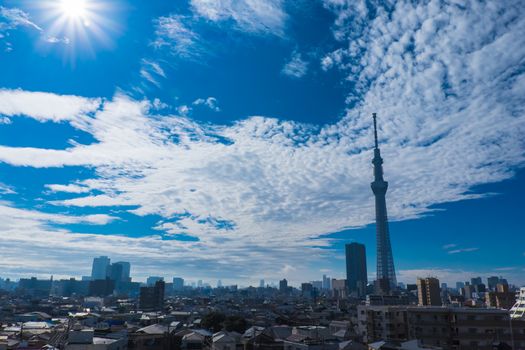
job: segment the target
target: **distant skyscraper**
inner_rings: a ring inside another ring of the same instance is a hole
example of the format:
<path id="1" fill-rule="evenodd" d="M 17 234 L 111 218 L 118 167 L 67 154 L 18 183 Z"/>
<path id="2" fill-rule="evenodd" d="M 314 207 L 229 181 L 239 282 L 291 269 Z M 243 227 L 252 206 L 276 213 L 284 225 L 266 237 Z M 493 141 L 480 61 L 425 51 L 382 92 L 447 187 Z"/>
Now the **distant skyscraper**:
<path id="1" fill-rule="evenodd" d="M 286 279 L 284 279 L 279 282 L 279 288 L 280 292 L 287 292 L 288 288 L 288 283 Z"/>
<path id="2" fill-rule="evenodd" d="M 259 285 L 260 288 L 264 288 L 265 286 L 265 280 L 263 279 L 261 279 Z"/>
<path id="3" fill-rule="evenodd" d="M 456 282 L 456 289 L 460 290 L 462 288 L 466 285 L 465 284 L 464 282 Z"/>
<path id="4" fill-rule="evenodd" d="M 440 291 L 440 286 L 438 278 L 432 278 L 430 277 L 425 279 L 421 278 L 417 278 L 418 296 L 419 305 L 442 306 Z"/>
<path id="5" fill-rule="evenodd" d="M 118 282 L 122 281 L 123 271 L 123 267 L 121 264 L 117 264 L 113 263 L 108 266 L 107 273 L 107 277 L 112 280 L 116 282 Z"/>
<path id="6" fill-rule="evenodd" d="M 487 278 L 487 285 L 489 289 L 489 290 L 494 291 L 496 288 L 496 286 L 499 282 L 500 278 L 496 276 L 492 276 Z"/>
<path id="7" fill-rule="evenodd" d="M 389 231 L 386 203 L 385 197 L 388 187 L 388 183 L 383 178 L 383 162 L 378 145 L 376 113 L 373 114 L 374 130 L 374 138 L 375 142 L 374 155 L 372 162 L 374 166 L 374 181 L 370 184 L 375 196 L 376 224 L 377 260 L 377 280 L 383 285 L 387 280 L 391 288 L 395 288 L 397 285 L 395 270 L 391 245 Z"/>
<path id="8" fill-rule="evenodd" d="M 110 264 L 110 260 L 111 259 L 106 256 L 101 256 L 93 259 L 92 270 L 92 275 L 91 273 L 92 280 L 101 280 L 105 279 L 108 275 L 108 268 Z"/>
<path id="9" fill-rule="evenodd" d="M 221 288 L 222 286 L 222 282 L 223 281 L 219 280 L 217 282 L 217 288 Z"/>
<path id="10" fill-rule="evenodd" d="M 331 288 L 331 279 L 327 275 L 323 275 L 323 289 L 328 290 L 332 289 Z"/>
<path id="11" fill-rule="evenodd" d="M 366 253 L 364 244 L 355 243 L 345 244 L 346 258 L 346 276 L 347 286 L 349 294 L 360 298 L 366 296 L 367 278 Z"/>
<path id="12" fill-rule="evenodd" d="M 475 286 L 478 285 L 482 284 L 482 278 L 480 277 L 473 277 L 475 278 L 471 278 L 471 285 Z"/>
<path id="13" fill-rule="evenodd" d="M 163 277 L 157 276 L 151 276 L 147 278 L 146 283 L 149 286 L 154 286 L 156 282 L 161 281 L 163 281 Z"/>
<path id="14" fill-rule="evenodd" d="M 322 281 L 311 281 L 312 287 L 318 291 L 320 291 L 322 288 Z"/>
<path id="15" fill-rule="evenodd" d="M 176 291 L 182 291 L 184 288 L 184 279 L 179 277 L 174 277 L 173 280 L 173 290 Z"/>
<path id="16" fill-rule="evenodd" d="M 130 263 L 128 262 L 121 261 L 111 264 L 121 266 L 121 268 L 120 281 L 125 282 L 129 282 L 130 280 Z"/>

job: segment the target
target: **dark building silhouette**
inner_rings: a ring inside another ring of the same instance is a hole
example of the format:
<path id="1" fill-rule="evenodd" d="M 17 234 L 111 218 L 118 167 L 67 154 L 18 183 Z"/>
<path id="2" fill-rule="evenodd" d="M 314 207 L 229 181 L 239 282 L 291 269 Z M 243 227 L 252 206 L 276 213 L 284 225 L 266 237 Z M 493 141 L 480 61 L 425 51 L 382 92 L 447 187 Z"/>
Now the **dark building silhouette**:
<path id="1" fill-rule="evenodd" d="M 163 308 L 164 304 L 165 286 L 165 282 L 162 280 L 155 282 L 154 286 L 144 287 L 140 287 L 140 297 L 139 301 L 140 309 L 145 310 L 159 310 Z"/>
<path id="2" fill-rule="evenodd" d="M 49 296 L 51 289 L 53 281 L 52 279 L 48 280 L 40 280 L 35 277 L 31 277 L 30 279 L 20 279 L 18 285 L 19 293 L 31 296 L 37 298 L 43 298 Z"/>
<path id="3" fill-rule="evenodd" d="M 56 286 L 55 285 L 56 294 L 60 296 L 67 297 L 74 295 L 80 296 L 84 296 L 88 294 L 90 281 L 81 281 L 74 278 L 65 279 L 55 282 Z"/>
<path id="4" fill-rule="evenodd" d="M 118 281 L 119 282 L 123 280 L 123 266 L 120 264 L 110 264 L 107 269 L 107 277 L 112 280 L 116 282 Z"/>
<path id="5" fill-rule="evenodd" d="M 345 244 L 346 260 L 346 277 L 347 287 L 349 295 L 361 298 L 366 295 L 367 279 L 366 252 L 365 245 L 358 243 Z"/>
<path id="6" fill-rule="evenodd" d="M 389 231 L 385 196 L 388 188 L 388 184 L 383 177 L 383 162 L 378 145 L 376 113 L 373 114 L 374 130 L 374 138 L 375 142 L 374 155 L 372 162 L 374 166 L 374 181 L 370 184 L 375 197 L 376 225 L 377 257 L 377 277 L 378 285 L 383 286 L 387 280 L 389 285 L 389 290 L 396 288 L 397 284 Z M 381 289 L 379 292 L 385 293 Z"/>
<path id="7" fill-rule="evenodd" d="M 279 288 L 280 292 L 287 292 L 288 288 L 288 283 L 286 279 L 282 279 L 284 280 L 280 280 L 279 284 Z"/>
<path id="8" fill-rule="evenodd" d="M 89 284 L 89 290 L 88 294 L 89 296 L 93 296 L 104 297 L 112 294 L 115 288 L 115 281 L 108 278 L 104 279 L 102 279 L 90 281 Z"/>

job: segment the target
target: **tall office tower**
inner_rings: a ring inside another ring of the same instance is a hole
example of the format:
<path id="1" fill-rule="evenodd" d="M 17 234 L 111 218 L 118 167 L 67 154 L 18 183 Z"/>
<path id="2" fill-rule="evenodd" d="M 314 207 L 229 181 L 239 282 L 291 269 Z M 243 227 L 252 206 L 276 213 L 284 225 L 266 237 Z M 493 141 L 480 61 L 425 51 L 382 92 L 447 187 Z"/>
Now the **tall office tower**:
<path id="1" fill-rule="evenodd" d="M 439 280 L 436 278 L 429 277 L 424 279 L 420 278 L 417 279 L 418 295 L 418 301 L 419 305 L 441 306 L 442 304 L 440 292 L 440 287 Z"/>
<path id="2" fill-rule="evenodd" d="M 121 261 L 111 264 L 121 266 L 121 270 L 120 281 L 123 282 L 127 282 L 131 281 L 130 276 L 130 263 L 128 262 Z"/>
<path id="3" fill-rule="evenodd" d="M 92 270 L 92 275 L 91 273 L 92 280 L 101 280 L 106 279 L 108 271 L 108 268 L 110 264 L 110 260 L 111 259 L 106 256 L 101 256 L 93 259 Z"/>
<path id="4" fill-rule="evenodd" d="M 322 288 L 326 290 L 330 290 L 331 288 L 331 280 L 329 276 L 323 275 L 323 284 Z"/>
<path id="5" fill-rule="evenodd" d="M 499 280 L 500 280 L 498 276 L 492 276 L 487 278 L 487 286 L 491 292 L 496 290 L 496 286 L 499 282 Z"/>
<path id="6" fill-rule="evenodd" d="M 288 288 L 288 283 L 286 279 L 282 279 L 284 280 L 280 280 L 279 285 L 279 291 L 282 292 L 287 292 Z"/>
<path id="7" fill-rule="evenodd" d="M 119 264 L 113 263 L 114 264 L 110 264 L 107 270 L 107 277 L 112 280 L 116 282 L 121 282 L 122 280 L 123 270 L 123 266 Z"/>
<path id="8" fill-rule="evenodd" d="M 349 295 L 361 298 L 366 296 L 367 278 L 366 253 L 365 245 L 353 242 L 355 243 L 345 244 L 346 258 L 346 272 L 347 278 L 346 278 Z"/>
<path id="9" fill-rule="evenodd" d="M 179 277 L 174 277 L 173 280 L 173 290 L 176 291 L 182 291 L 184 288 L 184 279 Z"/>
<path id="10" fill-rule="evenodd" d="M 471 285 L 475 286 L 478 285 L 482 284 L 482 278 L 480 277 L 473 277 L 475 278 L 471 278 Z"/>
<path id="11" fill-rule="evenodd" d="M 375 142 L 374 155 L 372 162 L 374 166 L 374 181 L 370 184 L 375 197 L 376 225 L 377 259 L 377 277 L 378 285 L 383 285 L 388 284 L 392 290 L 397 284 L 395 270 L 391 245 L 389 232 L 386 202 L 385 196 L 388 188 L 388 183 L 383 178 L 383 162 L 378 145 L 376 113 L 373 114 L 374 130 L 374 138 Z"/>
<path id="12" fill-rule="evenodd" d="M 265 287 L 265 283 L 264 279 L 261 279 L 259 285 L 260 288 L 264 288 Z"/>

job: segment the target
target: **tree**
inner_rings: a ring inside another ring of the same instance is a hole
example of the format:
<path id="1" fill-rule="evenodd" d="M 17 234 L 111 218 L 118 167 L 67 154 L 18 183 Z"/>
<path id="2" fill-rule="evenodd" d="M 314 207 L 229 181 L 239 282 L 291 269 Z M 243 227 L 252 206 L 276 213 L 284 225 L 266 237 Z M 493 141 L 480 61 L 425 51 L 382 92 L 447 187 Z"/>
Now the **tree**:
<path id="1" fill-rule="evenodd" d="M 214 333 L 219 331 L 222 330 L 223 326 L 223 322 L 225 321 L 226 317 L 223 313 L 217 312 L 210 312 L 202 318 L 201 324 L 203 328 L 213 331 Z"/>
<path id="2" fill-rule="evenodd" d="M 227 316 L 224 322 L 224 327 L 228 332 L 234 331 L 241 334 L 245 332 L 248 326 L 247 322 L 244 317 L 238 316 Z"/>

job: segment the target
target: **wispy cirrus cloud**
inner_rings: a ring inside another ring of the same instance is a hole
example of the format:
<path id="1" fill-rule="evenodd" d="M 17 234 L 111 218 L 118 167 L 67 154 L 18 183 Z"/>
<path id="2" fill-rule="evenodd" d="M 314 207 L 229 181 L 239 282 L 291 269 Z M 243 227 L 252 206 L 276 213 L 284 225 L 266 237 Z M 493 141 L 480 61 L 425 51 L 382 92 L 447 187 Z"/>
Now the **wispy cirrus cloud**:
<path id="1" fill-rule="evenodd" d="M 233 22 L 234 26 L 240 30 L 251 33 L 267 33 L 279 36 L 283 36 L 287 15 L 284 9 L 284 1 L 280 0 L 191 0 L 191 5 L 195 14 L 213 22 Z"/>
<path id="2" fill-rule="evenodd" d="M 308 70 L 308 63 L 302 57 L 300 53 L 294 52 L 291 57 L 289 61 L 282 67 L 281 73 L 290 77 L 296 78 L 300 78 L 306 75 Z"/>
<path id="3" fill-rule="evenodd" d="M 190 27 L 191 18 L 180 15 L 173 14 L 168 16 L 162 16 L 155 20 L 155 38 L 153 42 L 153 46 L 158 49 L 164 49 L 169 51 L 172 55 L 187 59 L 195 59 L 201 56 L 206 50 L 203 49 L 203 39 Z"/>
<path id="4" fill-rule="evenodd" d="M 479 248 L 477 247 L 471 247 L 469 248 L 463 248 L 450 250 L 449 249 L 448 254 L 456 254 L 468 252 L 473 252 L 479 250 Z"/>
<path id="5" fill-rule="evenodd" d="M 17 8 L 7 8 L 0 5 L 0 32 L 9 30 L 14 29 L 19 26 L 23 26 L 30 27 L 38 31 L 42 31 L 42 28 L 33 22 L 30 18 L 29 14 Z"/>

